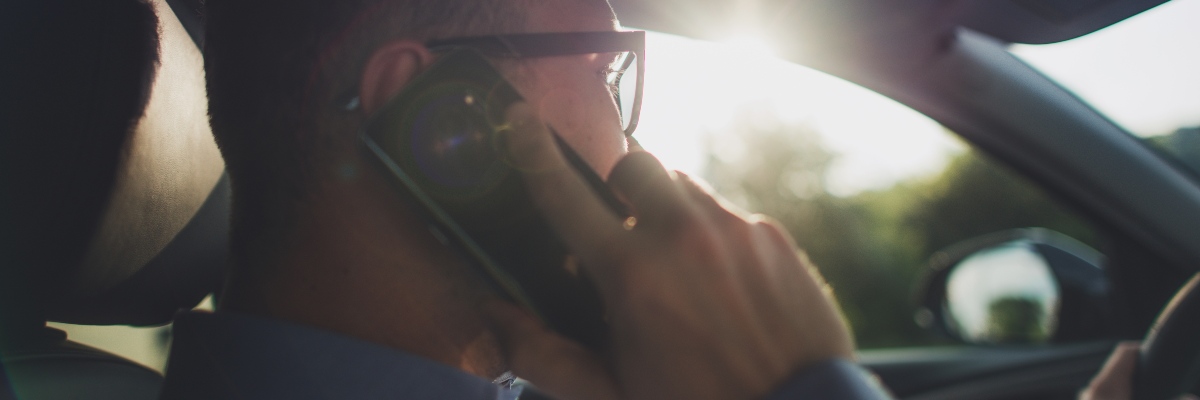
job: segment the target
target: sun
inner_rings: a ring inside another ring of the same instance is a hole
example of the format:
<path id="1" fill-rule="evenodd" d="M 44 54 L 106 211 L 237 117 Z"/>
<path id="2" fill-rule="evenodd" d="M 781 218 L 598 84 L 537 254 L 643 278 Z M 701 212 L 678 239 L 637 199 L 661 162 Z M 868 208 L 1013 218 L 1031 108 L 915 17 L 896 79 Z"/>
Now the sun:
<path id="1" fill-rule="evenodd" d="M 730 35 L 727 39 L 719 41 L 718 45 L 727 51 L 742 58 L 757 59 L 774 59 L 778 57 L 774 46 L 767 40 L 763 36 L 749 33 L 741 33 L 739 34 Z"/>

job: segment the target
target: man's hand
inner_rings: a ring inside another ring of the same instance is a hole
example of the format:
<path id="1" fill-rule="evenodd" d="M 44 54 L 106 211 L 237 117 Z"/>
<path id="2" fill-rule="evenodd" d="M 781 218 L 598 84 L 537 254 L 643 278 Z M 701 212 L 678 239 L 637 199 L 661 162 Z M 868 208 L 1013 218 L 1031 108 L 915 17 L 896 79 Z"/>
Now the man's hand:
<path id="1" fill-rule="evenodd" d="M 1132 383 L 1134 370 L 1136 366 L 1139 344 L 1135 342 L 1123 342 L 1118 344 L 1098 374 L 1080 394 L 1079 400 L 1128 400 L 1132 398 Z"/>
<path id="2" fill-rule="evenodd" d="M 513 161 L 524 173 L 534 200 L 595 282 L 604 298 L 612 331 L 611 354 L 594 354 L 543 327 L 521 309 L 504 304 L 493 308 L 513 371 L 559 399 L 750 399 L 764 396 L 790 375 L 814 363 L 838 357 L 853 358 L 853 344 L 846 325 L 820 276 L 801 254 L 789 236 L 776 223 L 759 216 L 744 217 L 728 209 L 682 174 L 667 172 L 653 156 L 639 151 L 628 155 L 613 168 L 609 181 L 615 192 L 629 203 L 636 217 L 635 226 L 614 216 L 565 162 L 546 128 L 527 105 L 515 105 L 508 115 L 514 127 L 508 142 Z"/>
<path id="3" fill-rule="evenodd" d="M 1133 376 L 1136 367 L 1140 347 L 1138 342 L 1121 342 L 1114 350 L 1098 374 L 1080 394 L 1079 400 L 1127 400 L 1132 399 L 1133 385 Z M 1183 395 L 1178 400 L 1197 400 L 1196 396 L 1188 395 Z"/>

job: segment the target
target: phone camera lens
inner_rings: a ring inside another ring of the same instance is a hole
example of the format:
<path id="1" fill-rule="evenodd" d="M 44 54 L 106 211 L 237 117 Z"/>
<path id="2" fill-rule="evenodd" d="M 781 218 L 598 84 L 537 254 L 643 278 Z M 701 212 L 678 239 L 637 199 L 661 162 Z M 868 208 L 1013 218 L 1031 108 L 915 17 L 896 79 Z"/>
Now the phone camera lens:
<path id="1" fill-rule="evenodd" d="M 494 129 L 487 119 L 484 101 L 471 91 L 455 91 L 436 96 L 419 108 L 413 125 L 412 148 L 414 159 L 424 176 L 439 185 L 458 190 L 466 189 L 470 191 L 485 190 L 493 183 L 496 166 L 500 161 L 493 145 Z"/>

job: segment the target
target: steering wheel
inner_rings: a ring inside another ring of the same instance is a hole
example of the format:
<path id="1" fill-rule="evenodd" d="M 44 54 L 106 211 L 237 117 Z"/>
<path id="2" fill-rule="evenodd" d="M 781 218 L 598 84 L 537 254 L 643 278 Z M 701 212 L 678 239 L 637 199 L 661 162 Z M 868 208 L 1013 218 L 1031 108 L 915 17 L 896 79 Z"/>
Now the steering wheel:
<path id="1" fill-rule="evenodd" d="M 1134 384 L 1134 399 L 1160 400 L 1175 399 L 1181 394 L 1194 392 L 1200 382 L 1200 274 L 1197 274 L 1181 289 L 1163 311 L 1142 344 Z"/>

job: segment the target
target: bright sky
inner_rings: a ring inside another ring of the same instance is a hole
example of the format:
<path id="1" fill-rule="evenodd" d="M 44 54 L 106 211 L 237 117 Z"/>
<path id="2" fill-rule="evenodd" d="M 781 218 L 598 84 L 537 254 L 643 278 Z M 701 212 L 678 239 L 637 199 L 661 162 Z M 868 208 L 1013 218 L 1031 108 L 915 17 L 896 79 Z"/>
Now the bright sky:
<path id="1" fill-rule="evenodd" d="M 834 77 L 773 58 L 768 43 L 748 38 L 733 38 L 727 43 L 702 42 L 653 32 L 648 37 L 645 101 L 636 137 L 670 167 L 699 176 L 705 160 L 704 135 L 731 133 L 730 125 L 738 110 L 757 109 L 786 124 L 806 124 L 817 129 L 826 148 L 839 156 L 827 178 L 831 194 L 846 196 L 869 190 L 884 189 L 901 180 L 940 172 L 952 154 L 963 151 L 965 145 L 932 120 L 887 98 Z M 1169 133 L 1179 126 L 1200 125 L 1200 22 L 1200 0 L 1176 0 L 1116 26 L 1071 42 L 1041 46 L 1014 46 L 1014 52 L 1076 92 L 1120 124 L 1141 135 Z"/>
<path id="2" fill-rule="evenodd" d="M 1174 0 L 1109 28 L 1071 41 L 1043 46 L 1014 46 L 1013 52 L 1078 94 L 1123 127 L 1138 135 L 1145 136 L 1170 133 L 1179 127 L 1200 125 L 1200 22 L 1200 0 Z"/>

